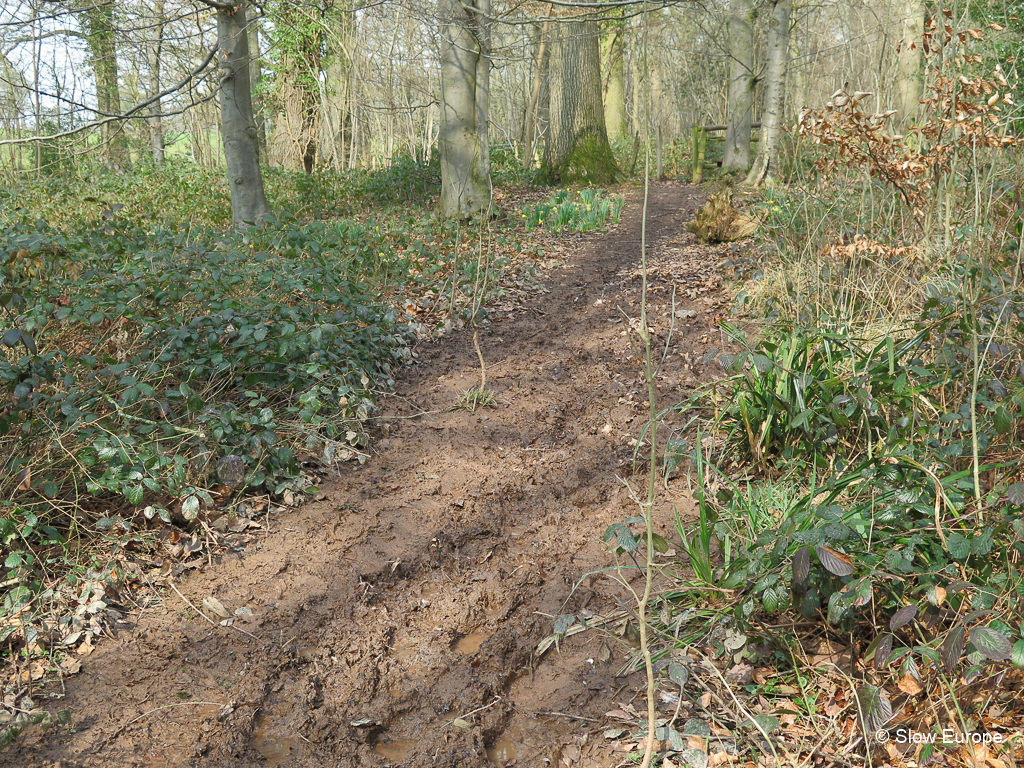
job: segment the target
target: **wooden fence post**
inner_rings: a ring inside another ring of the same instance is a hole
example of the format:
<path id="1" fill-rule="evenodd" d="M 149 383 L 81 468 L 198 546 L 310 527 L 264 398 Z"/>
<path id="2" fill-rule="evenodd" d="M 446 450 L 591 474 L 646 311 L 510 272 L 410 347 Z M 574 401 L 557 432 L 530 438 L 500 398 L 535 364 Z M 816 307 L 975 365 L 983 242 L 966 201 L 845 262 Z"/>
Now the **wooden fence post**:
<path id="1" fill-rule="evenodd" d="M 691 149 L 692 155 L 692 180 L 694 184 L 698 184 L 702 182 L 703 168 L 705 160 L 707 136 L 707 131 L 702 127 L 698 125 L 693 125 L 692 145 Z"/>

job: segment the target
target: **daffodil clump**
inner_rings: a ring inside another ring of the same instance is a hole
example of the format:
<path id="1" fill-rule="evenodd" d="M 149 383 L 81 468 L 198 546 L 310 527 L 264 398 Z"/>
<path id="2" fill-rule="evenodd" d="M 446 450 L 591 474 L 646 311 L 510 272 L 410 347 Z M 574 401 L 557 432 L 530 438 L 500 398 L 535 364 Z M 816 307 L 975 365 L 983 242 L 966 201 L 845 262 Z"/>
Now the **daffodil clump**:
<path id="1" fill-rule="evenodd" d="M 581 189 L 573 195 L 567 190 L 558 190 L 548 201 L 523 208 L 522 216 L 526 230 L 530 231 L 539 226 L 545 226 L 554 233 L 566 230 L 582 232 L 601 228 L 605 223 L 618 224 L 625 199 L 617 195 L 608 196 L 599 190 L 589 189 Z"/>

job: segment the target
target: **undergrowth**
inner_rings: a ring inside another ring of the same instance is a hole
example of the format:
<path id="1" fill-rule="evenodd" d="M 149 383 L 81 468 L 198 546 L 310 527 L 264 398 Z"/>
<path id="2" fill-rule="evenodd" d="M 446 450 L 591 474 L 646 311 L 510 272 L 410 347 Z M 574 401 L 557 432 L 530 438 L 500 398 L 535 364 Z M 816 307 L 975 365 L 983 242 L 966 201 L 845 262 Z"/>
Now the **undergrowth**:
<path id="1" fill-rule="evenodd" d="M 132 558 L 163 546 L 174 560 L 202 551 L 213 529 L 255 494 L 286 500 L 309 488 L 313 470 L 368 456 L 368 421 L 399 370 L 413 359 L 412 341 L 465 323 L 486 324 L 486 305 L 511 281 L 528 286 L 534 278 L 519 235 L 491 227 L 485 235 L 437 222 L 423 205 L 436 190 L 436 165 L 404 161 L 382 172 L 303 176 L 270 173 L 268 185 L 276 213 L 261 227 L 233 233 L 226 191 L 218 178 L 192 166 L 173 163 L 124 175 L 99 172 L 12 184 L 4 194 L 0 226 L 0 580 L 0 660 L 15 663 L 27 683 L 50 676 L 69 650 L 108 630 L 124 614 L 122 585 L 139 575 Z M 486 391 L 471 404 L 489 405 Z"/>
<path id="2" fill-rule="evenodd" d="M 759 206 L 768 222 L 760 245 L 765 277 L 739 296 L 747 315 L 767 320 L 749 335 L 734 326 L 723 329 L 743 348 L 736 356 L 709 351 L 731 374 L 674 408 L 701 431 L 671 435 L 664 455 L 666 476 L 682 465 L 693 471 L 698 521 L 679 520 L 676 533 L 690 573 L 669 567 L 672 584 L 661 596 L 653 653 L 681 689 L 702 652 L 738 676 L 744 663 L 765 666 L 787 679 L 786 691 L 753 677 L 760 732 L 785 733 L 794 715 L 812 724 L 821 744 L 851 743 L 859 731 L 870 757 L 898 727 L 925 735 L 989 733 L 1024 723 L 1019 683 L 1024 665 L 1024 382 L 1024 286 L 1021 281 L 1020 177 L 1013 135 L 1004 130 L 1007 84 L 999 74 L 980 78 L 970 41 L 983 38 L 983 30 L 960 31 L 932 20 L 923 39 L 929 68 L 924 118 L 901 137 L 887 127 L 891 113 L 870 114 L 861 107 L 872 94 L 838 92 L 826 109 L 803 115 L 801 153 L 816 158 L 819 174 L 764 192 Z M 605 533 L 619 553 L 635 557 L 643 542 L 624 521 Z M 925 737 L 906 756 L 923 765 L 941 754 Z M 826 671 L 813 658 L 823 646 L 834 659 Z M 1015 745 L 988 752 L 994 760 L 1011 760 Z"/>

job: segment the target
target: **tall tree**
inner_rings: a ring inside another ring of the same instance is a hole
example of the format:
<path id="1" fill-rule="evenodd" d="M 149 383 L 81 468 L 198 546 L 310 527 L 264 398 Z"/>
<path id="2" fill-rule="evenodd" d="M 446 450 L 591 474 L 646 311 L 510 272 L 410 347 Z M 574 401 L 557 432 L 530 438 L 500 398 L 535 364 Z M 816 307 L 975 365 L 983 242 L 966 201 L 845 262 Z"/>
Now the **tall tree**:
<path id="1" fill-rule="evenodd" d="M 529 102 L 525 114 L 523 136 L 523 166 L 528 169 L 533 167 L 542 121 L 542 105 L 544 101 L 544 90 L 547 85 L 548 65 L 548 45 L 551 23 L 549 19 L 538 26 L 537 43 L 533 67 L 533 78 Z"/>
<path id="2" fill-rule="evenodd" d="M 258 130 L 253 116 L 246 13 L 247 0 L 239 0 L 237 4 L 223 3 L 216 0 L 199 0 L 217 11 L 217 43 L 220 54 L 219 63 L 221 131 L 231 198 L 233 224 L 240 228 L 252 223 L 261 223 L 269 213 L 259 162 Z"/>
<path id="3" fill-rule="evenodd" d="M 258 16 L 252 15 L 248 18 L 248 38 L 250 81 L 250 86 L 254 123 L 257 129 L 257 143 L 261 161 L 265 162 L 267 158 L 267 146 L 266 123 L 261 90 L 262 72 L 262 63 L 260 49 L 260 24 Z"/>
<path id="4" fill-rule="evenodd" d="M 902 23 L 902 38 L 897 59 L 897 69 L 895 99 L 894 107 L 897 111 L 897 119 L 905 125 L 912 120 L 919 107 L 919 102 L 923 93 L 923 49 L 922 42 L 925 20 L 925 4 L 920 0 L 902 0 L 896 4 L 896 12 Z"/>
<path id="5" fill-rule="evenodd" d="M 490 65 L 490 0 L 438 0 L 438 13 L 441 30 L 441 121 L 439 143 L 442 188 L 439 203 L 439 215 L 450 219 L 466 219 L 488 214 L 492 204 L 488 129 Z"/>
<path id="6" fill-rule="evenodd" d="M 765 93 L 762 114 L 762 125 L 757 155 L 746 180 L 747 183 L 758 184 L 775 173 L 777 168 L 785 99 L 786 78 L 789 60 L 790 24 L 793 0 L 773 0 L 767 39 L 767 62 L 765 74 Z"/>
<path id="7" fill-rule="evenodd" d="M 747 172 L 751 162 L 751 132 L 754 96 L 756 81 L 753 69 L 754 63 L 753 29 L 756 16 L 754 0 L 729 0 L 728 45 L 730 61 L 730 69 L 727 93 L 727 125 L 722 170 Z"/>
<path id="8" fill-rule="evenodd" d="M 152 37 L 149 48 L 149 95 L 156 99 L 152 107 L 149 122 L 149 129 L 154 162 L 160 164 L 164 162 L 164 130 L 162 118 L 162 107 L 161 100 L 158 96 L 161 90 L 161 71 L 166 20 L 165 11 L 165 0 L 154 0 L 152 8 Z"/>
<path id="9" fill-rule="evenodd" d="M 573 20 L 559 23 L 553 36 L 550 63 L 550 126 L 543 165 L 545 174 L 552 182 L 569 182 L 612 183 L 618 176 L 618 170 L 608 139 L 603 102 L 598 22 L 591 20 Z"/>
<path id="10" fill-rule="evenodd" d="M 122 114 L 121 106 L 117 51 L 117 28 L 114 15 L 115 3 L 111 0 L 88 0 L 83 8 L 84 31 L 94 70 L 97 109 L 101 116 L 107 117 Z M 129 145 L 123 121 L 118 120 L 104 122 L 101 126 L 101 137 L 104 155 L 108 163 L 115 168 L 126 169 L 130 167 Z"/>
<path id="11" fill-rule="evenodd" d="M 326 94 L 324 109 L 326 141 L 321 153 L 323 161 L 339 171 L 346 167 L 353 139 L 352 102 L 353 95 L 351 86 L 353 65 L 352 54 L 356 15 L 353 9 L 351 0 L 336 3 L 330 19 L 326 45 Z"/>
<path id="12" fill-rule="evenodd" d="M 329 2 L 300 3 L 285 0 L 278 3 L 273 19 L 274 25 L 273 45 L 276 80 L 274 95 L 276 118 L 270 146 L 274 161 L 287 168 L 312 173 L 318 162 L 321 95 L 321 78 L 324 71 L 324 58 Z"/>
<path id="13" fill-rule="evenodd" d="M 606 30 L 601 42 L 605 76 L 604 97 L 606 129 L 610 140 L 618 140 L 626 137 L 626 100 L 624 69 L 624 49 L 625 23 L 620 19 L 612 19 L 606 23 Z"/>

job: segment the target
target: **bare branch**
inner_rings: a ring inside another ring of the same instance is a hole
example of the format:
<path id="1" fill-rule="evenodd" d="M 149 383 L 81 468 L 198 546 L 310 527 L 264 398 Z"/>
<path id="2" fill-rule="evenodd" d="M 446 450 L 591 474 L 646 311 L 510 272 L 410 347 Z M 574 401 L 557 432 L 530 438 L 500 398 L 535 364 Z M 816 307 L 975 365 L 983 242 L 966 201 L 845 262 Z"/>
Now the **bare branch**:
<path id="1" fill-rule="evenodd" d="M 53 134 L 42 136 L 34 136 L 17 139 L 0 140 L 0 146 L 31 143 L 43 141 L 49 141 L 73 135 L 99 127 L 105 124 L 130 118 L 159 100 L 182 89 L 206 69 L 213 60 L 219 50 L 216 46 L 211 48 L 203 62 L 178 83 L 145 100 L 138 103 L 129 109 L 117 115 L 106 117 L 83 124 L 73 129 Z"/>

